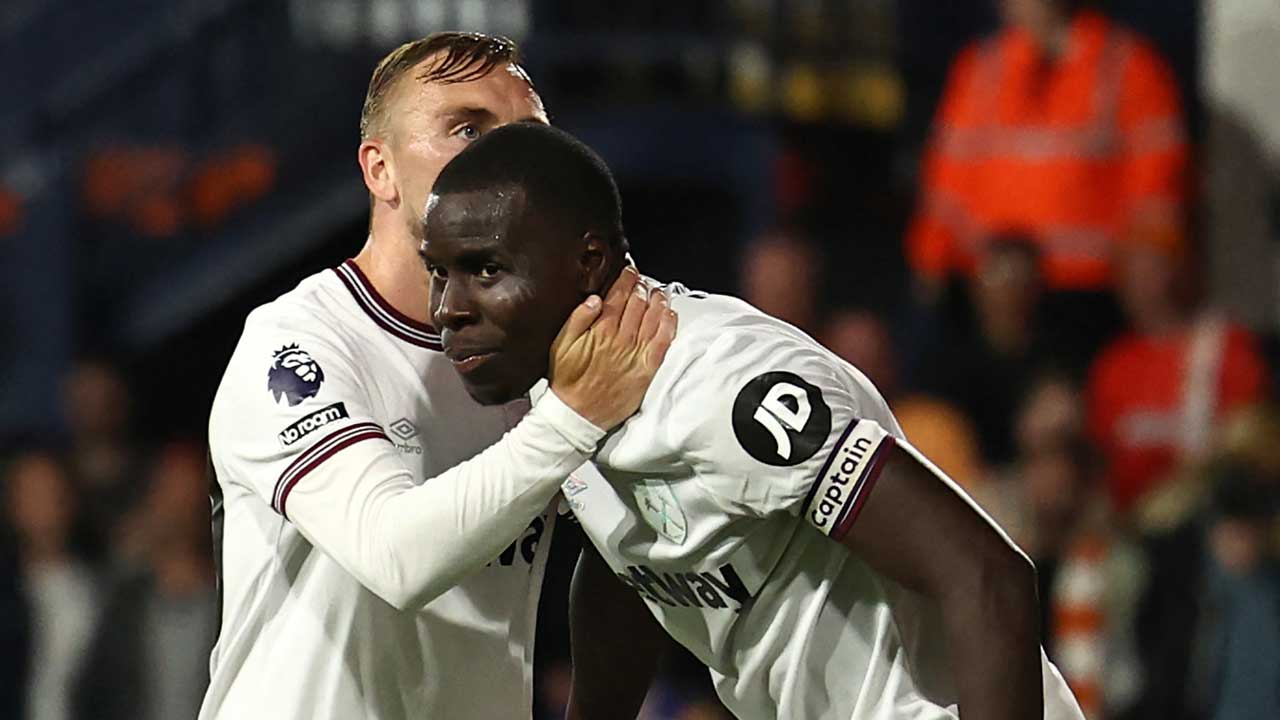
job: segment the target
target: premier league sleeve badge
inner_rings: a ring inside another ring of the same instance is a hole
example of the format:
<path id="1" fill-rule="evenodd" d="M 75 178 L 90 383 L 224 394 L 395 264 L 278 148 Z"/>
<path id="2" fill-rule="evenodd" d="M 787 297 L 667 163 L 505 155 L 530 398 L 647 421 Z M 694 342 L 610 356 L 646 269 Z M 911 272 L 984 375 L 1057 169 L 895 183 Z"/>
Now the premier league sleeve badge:
<path id="1" fill-rule="evenodd" d="M 290 407 L 295 406 L 318 393 L 325 375 L 319 364 L 295 342 L 280 349 L 273 354 L 273 364 L 268 374 L 268 388 L 278 404 L 283 397 Z"/>

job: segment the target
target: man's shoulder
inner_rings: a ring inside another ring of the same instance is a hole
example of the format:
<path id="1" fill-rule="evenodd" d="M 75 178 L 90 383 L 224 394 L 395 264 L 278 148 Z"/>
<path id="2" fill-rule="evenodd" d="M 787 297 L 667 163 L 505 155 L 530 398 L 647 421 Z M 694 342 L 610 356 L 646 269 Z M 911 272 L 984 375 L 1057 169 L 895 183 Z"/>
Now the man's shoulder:
<path id="1" fill-rule="evenodd" d="M 332 374 L 336 365 L 354 365 L 353 349 L 361 344 L 342 306 L 341 285 L 331 271 L 323 271 L 302 280 L 297 286 L 273 300 L 257 307 L 247 316 L 240 336 L 230 358 L 214 403 L 215 416 L 222 400 L 239 395 L 241 387 L 246 383 L 256 390 L 263 374 L 283 374 L 282 368 L 313 367 L 317 377 L 324 373 Z"/>
<path id="2" fill-rule="evenodd" d="M 333 270 L 327 269 L 302 279 L 296 286 L 272 300 L 260 305 L 250 312 L 246 319 L 246 330 L 272 326 L 278 324 L 309 324 L 313 321 L 321 321 L 321 325 L 328 327 L 340 326 L 342 319 L 334 317 L 341 300 L 341 284 Z"/>
<path id="3" fill-rule="evenodd" d="M 711 373 L 731 367 L 739 367 L 769 360 L 776 362 L 826 355 L 825 349 L 801 330 L 759 310 L 743 300 L 731 296 L 680 289 L 670 293 L 672 307 L 680 317 L 677 334 L 667 357 L 673 364 L 689 369 L 700 367 Z"/>
<path id="4" fill-rule="evenodd" d="M 360 321 L 360 315 L 353 310 L 354 303 L 333 270 L 325 270 L 303 279 L 297 286 L 274 299 L 257 307 L 248 314 L 232 357 L 232 365 L 241 356 L 248 354 L 256 357 L 266 350 L 274 351 L 289 345 L 306 345 L 323 347 L 329 355 L 350 355 L 352 350 L 367 344 L 369 333 Z"/>
<path id="5" fill-rule="evenodd" d="M 677 312 L 679 319 L 677 338 L 707 337 L 721 334 L 728 331 L 747 333 L 757 331 L 765 333 L 769 327 L 786 326 L 783 322 L 764 313 L 743 300 L 733 296 L 687 289 L 679 285 L 667 286 L 672 308 Z"/>
<path id="6" fill-rule="evenodd" d="M 815 407 L 839 397 L 856 398 L 860 406 L 870 397 L 878 395 L 865 376 L 796 327 L 767 314 L 738 299 L 723 295 L 674 293 L 671 301 L 680 318 L 676 338 L 655 381 L 652 407 L 660 411 L 653 415 L 675 425 L 694 428 L 724 417 L 727 410 L 746 414 L 766 399 L 803 391 Z"/>

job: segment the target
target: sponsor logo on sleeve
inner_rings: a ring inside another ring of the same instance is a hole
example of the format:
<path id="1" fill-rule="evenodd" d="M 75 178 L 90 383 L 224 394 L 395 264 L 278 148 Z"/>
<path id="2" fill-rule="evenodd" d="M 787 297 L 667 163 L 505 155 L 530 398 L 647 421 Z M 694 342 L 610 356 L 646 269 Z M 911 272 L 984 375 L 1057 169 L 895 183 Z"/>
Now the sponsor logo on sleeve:
<path id="1" fill-rule="evenodd" d="M 281 348 L 273 354 L 273 364 L 268 374 L 268 388 L 277 403 L 283 398 L 290 407 L 295 406 L 318 393 L 324 378 L 324 374 L 318 363 L 295 343 Z"/>
<path id="2" fill-rule="evenodd" d="M 736 438 L 746 452 L 760 462 L 774 466 L 795 466 L 813 457 L 826 441 L 831 429 L 831 412 L 818 388 L 797 375 L 789 372 L 776 371 L 760 375 L 748 382 L 737 395 L 732 412 L 732 424 Z"/>
<path id="3" fill-rule="evenodd" d="M 287 427 L 277 435 L 282 446 L 288 447 L 314 431 L 338 420 L 350 417 L 343 402 L 339 402 L 328 406 L 307 415 Z"/>
<path id="4" fill-rule="evenodd" d="M 842 436 L 835 449 L 824 465 L 805 510 L 805 519 L 824 534 L 839 538 L 846 532 L 871 489 L 888 450 L 894 445 L 894 438 L 887 434 L 874 420 L 854 420 Z"/>

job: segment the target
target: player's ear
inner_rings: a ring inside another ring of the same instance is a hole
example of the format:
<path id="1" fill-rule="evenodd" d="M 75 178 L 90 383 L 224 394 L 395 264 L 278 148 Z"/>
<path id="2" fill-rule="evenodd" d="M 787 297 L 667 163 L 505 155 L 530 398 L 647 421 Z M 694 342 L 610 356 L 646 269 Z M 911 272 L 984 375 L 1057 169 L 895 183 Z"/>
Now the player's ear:
<path id="1" fill-rule="evenodd" d="M 609 279 L 608 274 L 610 265 L 608 244 L 604 239 L 592 232 L 588 232 L 581 238 L 581 253 L 579 257 L 579 291 L 585 295 L 593 293 L 602 294 L 606 289 L 605 285 Z"/>
<path id="2" fill-rule="evenodd" d="M 367 139 L 361 142 L 358 151 L 358 159 L 366 186 L 372 196 L 384 202 L 393 203 L 398 199 L 398 190 L 395 183 L 395 170 L 393 161 L 382 142 L 376 139 Z"/>

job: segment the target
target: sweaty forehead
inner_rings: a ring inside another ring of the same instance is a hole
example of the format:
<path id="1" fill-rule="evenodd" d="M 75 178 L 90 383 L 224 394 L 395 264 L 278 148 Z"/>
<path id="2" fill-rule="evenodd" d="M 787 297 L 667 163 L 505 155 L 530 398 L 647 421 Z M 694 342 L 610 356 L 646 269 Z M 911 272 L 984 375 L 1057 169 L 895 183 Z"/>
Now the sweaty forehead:
<path id="1" fill-rule="evenodd" d="M 428 245 L 433 241 L 453 243 L 466 241 L 499 240 L 510 242 L 507 231 L 520 217 L 525 206 L 525 193 L 515 186 L 502 186 L 497 188 L 462 192 L 450 192 L 440 195 L 432 193 L 427 202 L 425 222 Z"/>
<path id="2" fill-rule="evenodd" d="M 459 82 L 451 81 L 429 81 L 421 79 L 443 58 L 440 56 L 426 59 L 400 77 L 393 89 L 393 101 L 401 115 L 425 117 L 448 113 L 458 108 L 481 108 L 490 112 L 505 122 L 528 119 L 546 122 L 545 112 L 540 98 L 534 90 L 527 77 L 516 65 L 510 63 L 498 65 L 482 76 Z M 471 70 L 463 69 L 464 74 Z"/>

